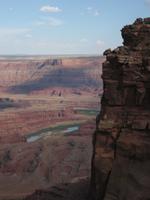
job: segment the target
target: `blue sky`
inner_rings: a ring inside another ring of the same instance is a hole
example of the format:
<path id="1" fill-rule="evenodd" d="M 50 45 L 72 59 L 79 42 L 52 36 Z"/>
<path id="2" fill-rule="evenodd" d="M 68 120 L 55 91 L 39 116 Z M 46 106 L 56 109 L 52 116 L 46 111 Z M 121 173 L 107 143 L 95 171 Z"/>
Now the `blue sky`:
<path id="1" fill-rule="evenodd" d="M 138 17 L 146 17 L 150 16 L 150 0 L 0 0 L 0 54 L 102 54 L 103 51 L 108 48 L 113 48 L 121 44 L 122 42 L 120 31 L 123 26 L 131 23 Z"/>

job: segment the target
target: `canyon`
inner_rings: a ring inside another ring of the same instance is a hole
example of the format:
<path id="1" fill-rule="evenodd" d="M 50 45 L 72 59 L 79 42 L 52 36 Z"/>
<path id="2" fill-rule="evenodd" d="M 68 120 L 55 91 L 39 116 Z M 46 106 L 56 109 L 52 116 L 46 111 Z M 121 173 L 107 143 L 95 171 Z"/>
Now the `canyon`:
<path id="1" fill-rule="evenodd" d="M 100 109 L 99 98 L 102 93 L 102 79 L 101 81 L 102 64 L 106 58 L 102 57 L 61 57 L 55 58 L 46 56 L 28 57 L 19 57 L 1 57 L 0 60 L 0 199 L 22 199 L 38 190 L 45 190 L 59 184 L 65 184 L 69 183 L 76 184 L 80 181 L 83 188 L 82 181 L 88 184 L 90 176 L 92 151 L 92 135 L 95 128 L 95 118 Z"/>
<path id="2" fill-rule="evenodd" d="M 6 200 L 10 199 L 25 200 L 58 200 L 62 199 L 69 200 L 83 200 L 87 199 L 92 200 L 150 200 L 150 136 L 150 45 L 150 18 L 143 19 L 139 18 L 133 24 L 126 26 L 122 29 L 123 45 L 113 50 L 109 49 L 104 52 L 104 57 L 65 58 L 51 59 L 32 58 L 7 60 L 3 57 L 0 62 L 0 92 L 1 96 L 0 103 L 0 143 L 0 199 Z M 101 107 L 99 104 L 101 99 Z"/>

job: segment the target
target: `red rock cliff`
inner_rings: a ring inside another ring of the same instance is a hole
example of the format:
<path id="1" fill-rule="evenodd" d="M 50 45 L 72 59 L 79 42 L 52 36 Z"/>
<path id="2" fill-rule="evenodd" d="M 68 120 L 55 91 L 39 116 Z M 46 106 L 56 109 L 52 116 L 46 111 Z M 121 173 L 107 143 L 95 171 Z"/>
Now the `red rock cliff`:
<path id="1" fill-rule="evenodd" d="M 124 41 L 124 46 L 119 47 L 112 51 L 110 50 L 105 51 L 106 59 L 105 63 L 103 65 L 103 72 L 104 92 L 102 100 L 102 108 L 97 120 L 97 129 L 94 136 L 94 150 L 92 168 L 92 193 L 94 198 L 98 200 L 146 200 L 150 199 L 150 18 L 138 19 L 132 25 L 126 26 L 122 29 L 122 34 Z"/>

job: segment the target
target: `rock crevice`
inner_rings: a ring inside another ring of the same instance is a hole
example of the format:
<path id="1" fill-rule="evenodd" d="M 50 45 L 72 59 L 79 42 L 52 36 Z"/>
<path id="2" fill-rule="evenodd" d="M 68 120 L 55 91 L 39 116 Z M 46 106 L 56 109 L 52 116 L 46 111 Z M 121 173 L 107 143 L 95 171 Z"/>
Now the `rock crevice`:
<path id="1" fill-rule="evenodd" d="M 95 132 L 93 141 L 94 149 L 92 165 L 92 175 L 91 186 L 93 198 L 99 200 L 148 200 L 150 197 L 150 18 L 144 19 L 137 19 L 132 25 L 126 26 L 122 29 L 122 36 L 124 40 L 124 46 L 119 47 L 112 51 L 110 49 L 105 51 L 106 60 L 103 66 L 103 75 L 104 89 L 103 96 L 101 101 L 102 105 L 101 111 L 97 118 L 97 129 Z"/>

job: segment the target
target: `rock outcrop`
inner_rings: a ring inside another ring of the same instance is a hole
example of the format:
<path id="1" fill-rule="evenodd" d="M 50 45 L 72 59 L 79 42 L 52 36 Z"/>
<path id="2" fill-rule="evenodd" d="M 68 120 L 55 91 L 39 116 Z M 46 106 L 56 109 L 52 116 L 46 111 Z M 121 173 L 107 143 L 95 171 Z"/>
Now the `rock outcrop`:
<path id="1" fill-rule="evenodd" d="M 122 34 L 124 41 L 124 46 L 119 47 L 112 51 L 110 50 L 105 51 L 106 59 L 103 65 L 103 72 L 104 92 L 102 100 L 102 108 L 100 113 L 97 118 L 97 129 L 94 135 L 94 150 L 92 166 L 92 181 L 91 185 L 93 198 L 99 200 L 146 200 L 150 199 L 150 18 L 138 19 L 132 25 L 126 26 L 122 29 Z"/>

